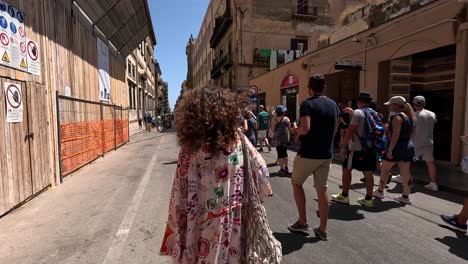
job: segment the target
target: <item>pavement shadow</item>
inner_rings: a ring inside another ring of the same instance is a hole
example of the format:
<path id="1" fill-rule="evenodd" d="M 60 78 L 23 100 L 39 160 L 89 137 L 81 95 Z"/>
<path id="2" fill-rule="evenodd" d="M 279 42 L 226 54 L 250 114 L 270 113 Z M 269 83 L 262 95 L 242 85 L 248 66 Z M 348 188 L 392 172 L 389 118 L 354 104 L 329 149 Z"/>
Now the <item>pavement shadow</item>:
<path id="1" fill-rule="evenodd" d="M 132 140 L 130 141 L 129 145 L 133 145 L 139 143 L 148 141 L 160 138 L 161 136 L 162 138 L 162 135 L 158 135 L 153 137 L 143 139 L 141 140 L 136 140 L 138 141 Z"/>
<path id="2" fill-rule="evenodd" d="M 164 165 L 173 165 L 178 163 L 178 161 L 173 161 L 171 162 L 167 162 L 161 163 Z"/>
<path id="3" fill-rule="evenodd" d="M 278 241 L 282 244 L 282 250 L 283 256 L 285 256 L 297 251 L 301 250 L 305 244 L 311 244 L 316 243 L 321 240 L 315 237 L 309 237 L 307 233 L 298 232 L 290 233 L 279 233 L 275 232 L 273 234 Z"/>
<path id="4" fill-rule="evenodd" d="M 458 195 L 454 195 L 454 194 L 449 192 L 441 191 L 436 192 L 425 189 L 424 184 L 422 184 L 414 183 L 412 188 L 411 189 L 411 193 L 421 193 L 440 199 L 452 202 L 454 203 L 463 204 L 464 198 L 464 197 Z M 396 193 L 401 194 L 403 190 L 403 185 L 401 184 L 396 184 L 394 188 L 389 188 L 386 190 L 390 193 Z"/>
<path id="5" fill-rule="evenodd" d="M 267 164 L 268 169 L 269 168 L 274 167 L 279 167 L 279 164 L 273 163 L 269 163 L 271 164 Z"/>
<path id="6" fill-rule="evenodd" d="M 350 185 L 350 190 L 362 189 L 366 187 L 365 184 L 366 183 L 354 183 Z M 339 185 L 339 188 L 341 189 L 344 187 L 341 185 Z"/>
<path id="7" fill-rule="evenodd" d="M 270 177 L 272 178 L 273 177 L 288 178 L 291 178 L 292 176 L 292 174 L 290 173 L 286 174 L 277 172 L 273 173 L 270 173 Z"/>
<path id="8" fill-rule="evenodd" d="M 463 232 L 457 230 L 445 225 L 440 225 L 438 226 L 454 232 L 456 236 L 457 237 L 446 236 L 443 238 L 435 238 L 435 240 L 449 247 L 449 252 L 465 260 L 468 260 L 468 239 L 467 235 Z"/>
<path id="9" fill-rule="evenodd" d="M 369 212 L 374 213 L 379 213 L 387 211 L 398 208 L 404 207 L 405 205 L 401 203 L 394 201 L 383 201 L 379 199 L 374 199 L 374 207 L 370 208 L 360 205 L 349 205 L 337 203 L 332 201 L 329 208 L 329 219 L 332 219 L 344 221 L 356 221 L 363 220 L 365 217 L 361 211 Z M 317 211 L 317 217 L 319 217 L 319 211 Z"/>

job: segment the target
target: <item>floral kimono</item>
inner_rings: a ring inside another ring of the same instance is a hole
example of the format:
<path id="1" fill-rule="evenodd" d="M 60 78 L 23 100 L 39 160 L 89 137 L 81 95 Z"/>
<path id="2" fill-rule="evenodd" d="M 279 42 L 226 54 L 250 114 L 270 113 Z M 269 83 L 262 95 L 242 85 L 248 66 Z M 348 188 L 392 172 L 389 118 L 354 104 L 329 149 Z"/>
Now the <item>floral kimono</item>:
<path id="1" fill-rule="evenodd" d="M 242 209 L 244 173 L 242 144 L 239 139 L 235 148 L 231 151 L 225 150 L 214 156 L 201 150 L 196 153 L 190 153 L 182 147 L 180 153 L 170 201 L 167 225 L 161 248 L 161 254 L 172 256 L 173 263 L 199 263 L 207 264 L 242 263 L 242 240 L 243 226 L 241 214 Z M 267 167 L 263 158 L 244 136 L 246 146 L 249 150 L 252 158 L 250 162 L 253 176 L 261 200 L 272 195 Z"/>

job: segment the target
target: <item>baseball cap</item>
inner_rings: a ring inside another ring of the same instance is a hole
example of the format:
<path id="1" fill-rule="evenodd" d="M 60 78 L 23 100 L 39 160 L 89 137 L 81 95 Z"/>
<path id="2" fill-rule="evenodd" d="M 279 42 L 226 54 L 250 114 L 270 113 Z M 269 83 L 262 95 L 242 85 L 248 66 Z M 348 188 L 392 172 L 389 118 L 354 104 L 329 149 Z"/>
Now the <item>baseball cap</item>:
<path id="1" fill-rule="evenodd" d="M 278 114 L 282 114 L 286 112 L 287 111 L 286 107 L 282 105 L 278 105 L 275 110 L 276 113 Z"/>
<path id="2" fill-rule="evenodd" d="M 413 103 L 414 105 L 419 106 L 424 106 L 425 104 L 425 98 L 422 96 L 416 96 L 415 98 L 414 96 Z"/>
<path id="3" fill-rule="evenodd" d="M 401 96 L 395 96 L 393 97 L 389 100 L 389 101 L 384 104 L 385 105 L 390 105 L 392 104 L 404 106 L 407 103 L 405 98 Z"/>

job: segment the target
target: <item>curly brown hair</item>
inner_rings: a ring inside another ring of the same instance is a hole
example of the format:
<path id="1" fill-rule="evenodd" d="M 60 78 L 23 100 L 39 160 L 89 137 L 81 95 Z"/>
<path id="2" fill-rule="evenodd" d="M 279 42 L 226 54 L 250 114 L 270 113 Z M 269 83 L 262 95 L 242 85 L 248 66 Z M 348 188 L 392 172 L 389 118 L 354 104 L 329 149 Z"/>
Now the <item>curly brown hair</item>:
<path id="1" fill-rule="evenodd" d="M 191 151 L 196 152 L 202 148 L 206 148 L 210 153 L 215 154 L 221 150 L 233 144 L 237 139 L 237 131 L 239 116 L 240 114 L 237 100 L 235 95 L 227 89 L 214 86 L 206 86 L 185 92 L 176 110 L 175 123 L 180 144 Z"/>

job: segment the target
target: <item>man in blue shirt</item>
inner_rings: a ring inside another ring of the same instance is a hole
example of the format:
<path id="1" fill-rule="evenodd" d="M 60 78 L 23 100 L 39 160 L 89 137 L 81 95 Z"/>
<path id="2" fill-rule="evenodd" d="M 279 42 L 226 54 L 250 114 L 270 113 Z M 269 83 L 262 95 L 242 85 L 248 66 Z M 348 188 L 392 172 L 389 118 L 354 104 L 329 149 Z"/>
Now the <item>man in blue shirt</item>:
<path id="1" fill-rule="evenodd" d="M 269 129 L 269 115 L 267 111 L 266 113 L 264 106 L 260 104 L 259 109 L 257 127 L 258 130 L 257 135 L 260 147 L 260 152 L 263 152 L 263 147 L 264 143 L 268 148 L 270 152 L 271 151 L 271 147 L 269 143 L 267 138 L 267 134 Z"/>
<path id="2" fill-rule="evenodd" d="M 317 237 L 322 240 L 328 240 L 327 235 L 327 226 L 329 210 L 329 199 L 327 191 L 327 184 L 329 172 L 332 161 L 332 153 L 334 136 L 337 128 L 339 113 L 338 107 L 334 101 L 323 95 L 325 87 L 325 76 L 318 74 L 314 74 L 309 80 L 308 87 L 308 91 L 311 97 L 302 103 L 300 109 L 300 128 L 295 123 L 293 129 L 296 135 L 300 136 L 301 140 L 301 144 L 299 152 L 294 161 L 292 180 L 294 195 L 299 214 L 299 220 L 294 224 L 287 228 L 292 231 L 305 232 L 311 230 L 308 224 L 306 210 L 306 199 L 303 185 L 309 176 L 313 175 L 318 198 L 320 225 L 314 228 L 314 232 Z"/>

